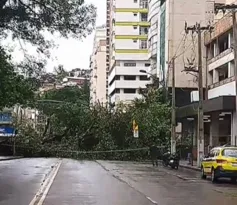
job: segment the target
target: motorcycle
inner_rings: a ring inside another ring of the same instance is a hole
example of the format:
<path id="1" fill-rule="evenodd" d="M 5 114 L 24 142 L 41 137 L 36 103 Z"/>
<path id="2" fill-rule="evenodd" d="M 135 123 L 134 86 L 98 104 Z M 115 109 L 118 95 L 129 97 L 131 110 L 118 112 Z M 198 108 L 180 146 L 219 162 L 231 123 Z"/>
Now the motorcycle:
<path id="1" fill-rule="evenodd" d="M 178 157 L 174 154 L 172 155 L 168 153 L 167 153 L 163 155 L 163 161 L 162 163 L 164 167 L 170 166 L 172 169 L 178 169 L 179 165 L 179 161 Z"/>

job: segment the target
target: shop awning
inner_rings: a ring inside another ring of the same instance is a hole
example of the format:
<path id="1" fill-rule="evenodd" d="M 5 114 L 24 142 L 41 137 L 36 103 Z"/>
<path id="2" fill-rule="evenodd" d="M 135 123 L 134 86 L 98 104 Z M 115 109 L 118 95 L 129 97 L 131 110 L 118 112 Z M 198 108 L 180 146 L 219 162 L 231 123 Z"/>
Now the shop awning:
<path id="1" fill-rule="evenodd" d="M 203 103 L 203 107 L 204 113 L 209 113 L 217 111 L 231 111 L 235 109 L 235 96 L 220 96 L 212 99 L 206 100 Z M 176 109 L 176 118 L 179 119 L 190 117 L 197 115 L 198 111 L 198 102 L 196 102 L 191 104 L 190 104 Z"/>

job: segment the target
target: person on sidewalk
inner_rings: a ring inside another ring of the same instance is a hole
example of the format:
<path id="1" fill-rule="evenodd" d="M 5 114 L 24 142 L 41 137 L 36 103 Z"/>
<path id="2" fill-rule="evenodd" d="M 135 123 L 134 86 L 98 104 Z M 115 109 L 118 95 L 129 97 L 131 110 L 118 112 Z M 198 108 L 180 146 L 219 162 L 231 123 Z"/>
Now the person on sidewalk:
<path id="1" fill-rule="evenodd" d="M 153 166 L 158 166 L 158 157 L 159 151 L 157 146 L 153 145 L 150 147 L 150 153 L 151 159 Z"/>

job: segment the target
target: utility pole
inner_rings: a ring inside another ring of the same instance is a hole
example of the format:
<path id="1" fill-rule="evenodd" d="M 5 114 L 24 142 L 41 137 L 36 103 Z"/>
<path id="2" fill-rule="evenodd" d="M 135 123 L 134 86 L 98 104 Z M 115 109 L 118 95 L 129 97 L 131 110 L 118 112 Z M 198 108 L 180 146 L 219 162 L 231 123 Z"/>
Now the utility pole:
<path id="1" fill-rule="evenodd" d="M 172 76 L 172 114 L 171 135 L 171 154 L 175 153 L 176 151 L 176 115 L 175 98 L 175 58 L 174 56 L 171 60 Z"/>
<path id="2" fill-rule="evenodd" d="M 189 31 L 196 32 L 198 36 L 198 67 L 197 71 L 193 66 L 193 71 L 198 73 L 198 84 L 199 96 L 198 115 L 198 137 L 197 135 L 198 143 L 198 156 L 197 163 L 200 168 L 202 157 L 203 159 L 204 153 L 204 123 L 203 116 L 204 118 L 203 105 L 203 78 L 202 74 L 203 74 L 202 68 L 203 64 L 202 59 L 203 58 L 202 53 L 202 35 L 201 37 L 202 31 L 208 30 L 211 31 L 212 27 L 210 26 L 201 27 L 200 23 L 196 23 L 196 25 L 189 27 L 185 23 L 185 29 L 186 33 L 189 33 Z"/>
<path id="3" fill-rule="evenodd" d="M 233 43 L 232 47 L 234 52 L 234 67 L 235 85 L 235 89 L 237 93 L 237 28 L 236 15 L 237 6 L 236 4 L 233 4 L 229 5 L 221 5 L 215 6 L 215 12 L 217 13 L 221 10 L 225 15 L 226 11 L 231 11 L 232 16 L 233 30 Z M 236 95 L 236 109 L 235 111 L 237 116 L 237 94 Z M 234 139 L 236 139 L 236 133 L 234 133 L 234 137 L 232 139 L 235 141 Z M 236 144 L 236 142 L 235 142 L 231 142 L 234 143 Z"/>

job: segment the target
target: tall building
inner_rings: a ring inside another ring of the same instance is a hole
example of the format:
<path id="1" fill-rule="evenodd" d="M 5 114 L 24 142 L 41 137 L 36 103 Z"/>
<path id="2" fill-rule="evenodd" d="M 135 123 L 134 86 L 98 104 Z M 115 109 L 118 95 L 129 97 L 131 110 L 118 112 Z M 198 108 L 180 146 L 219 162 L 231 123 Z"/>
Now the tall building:
<path id="1" fill-rule="evenodd" d="M 96 28 L 94 39 L 93 51 L 90 60 L 91 77 L 90 82 L 90 89 L 91 103 L 94 104 L 99 103 L 106 104 L 107 100 L 106 91 L 106 43 L 106 29 L 105 25 Z"/>
<path id="2" fill-rule="evenodd" d="M 194 1 L 181 0 L 177 1 L 173 0 L 149 0 L 149 7 L 148 20 L 151 24 L 148 35 L 149 57 L 151 64 L 151 73 L 156 74 L 160 81 L 160 84 L 167 87 L 169 91 L 171 91 L 172 83 L 172 69 L 170 65 L 171 59 L 175 56 L 175 76 L 176 98 L 176 106 L 182 106 L 191 102 L 191 91 L 196 90 L 198 86 L 197 82 L 197 78 L 190 74 L 183 72 L 188 63 L 187 58 L 191 60 L 194 58 L 194 65 L 197 65 L 197 36 L 194 32 L 193 36 L 185 34 L 185 21 L 190 26 L 200 22 L 201 26 L 205 26 L 209 23 L 214 23 L 214 3 L 220 3 L 225 0 L 192 0 Z M 202 76 L 205 79 L 205 71 Z M 205 80 L 203 81 L 205 85 Z"/>
<path id="3" fill-rule="evenodd" d="M 158 51 L 159 44 L 160 20 L 160 0 L 149 0 L 148 9 L 149 7 L 148 16 L 148 21 L 149 21 L 151 25 L 149 29 L 148 36 L 148 56 L 150 60 L 151 65 L 150 69 L 150 73 L 158 77 L 159 77 L 159 72 L 157 72 L 157 60 L 159 57 L 159 49 Z"/>
<path id="4" fill-rule="evenodd" d="M 145 88 L 148 83 L 150 82 L 145 71 L 150 71 L 150 62 L 148 58 L 148 44 L 147 46 L 148 31 L 150 24 L 148 21 L 148 0 L 116 0 L 108 2 L 107 15 L 108 15 L 107 22 L 107 45 L 109 49 L 107 51 L 107 60 L 109 67 L 109 75 L 108 79 L 109 87 L 108 92 L 111 103 L 124 102 L 130 102 L 136 98 L 140 98 L 139 88 Z M 139 72 L 143 69 L 143 73 Z M 112 24 L 109 19 L 112 19 Z"/>
<path id="5" fill-rule="evenodd" d="M 237 145 L 237 122 L 235 101 L 236 95 L 234 68 L 234 54 L 232 46 L 233 42 L 233 24 L 231 14 L 226 12 L 223 17 L 223 12 L 220 12 L 216 15 L 211 17 L 213 29 L 211 33 L 208 31 L 204 31 L 204 38 L 202 43 L 204 44 L 204 50 L 203 55 L 207 58 L 203 58 L 205 62 L 203 69 L 206 73 L 206 82 L 207 98 L 203 101 L 204 121 L 204 151 L 206 155 L 210 146 L 213 147 L 226 144 Z M 177 121 L 182 122 L 182 133 L 184 137 L 188 137 L 188 133 L 192 133 L 193 142 L 192 146 L 193 150 L 194 158 L 198 158 L 199 153 L 197 151 L 200 144 L 198 137 L 198 114 L 199 102 L 193 102 L 189 104 L 178 108 L 176 113 Z M 215 5 L 233 3 L 233 1 L 217 0 L 208 8 L 214 10 Z M 213 11 L 211 15 L 215 15 Z"/>

